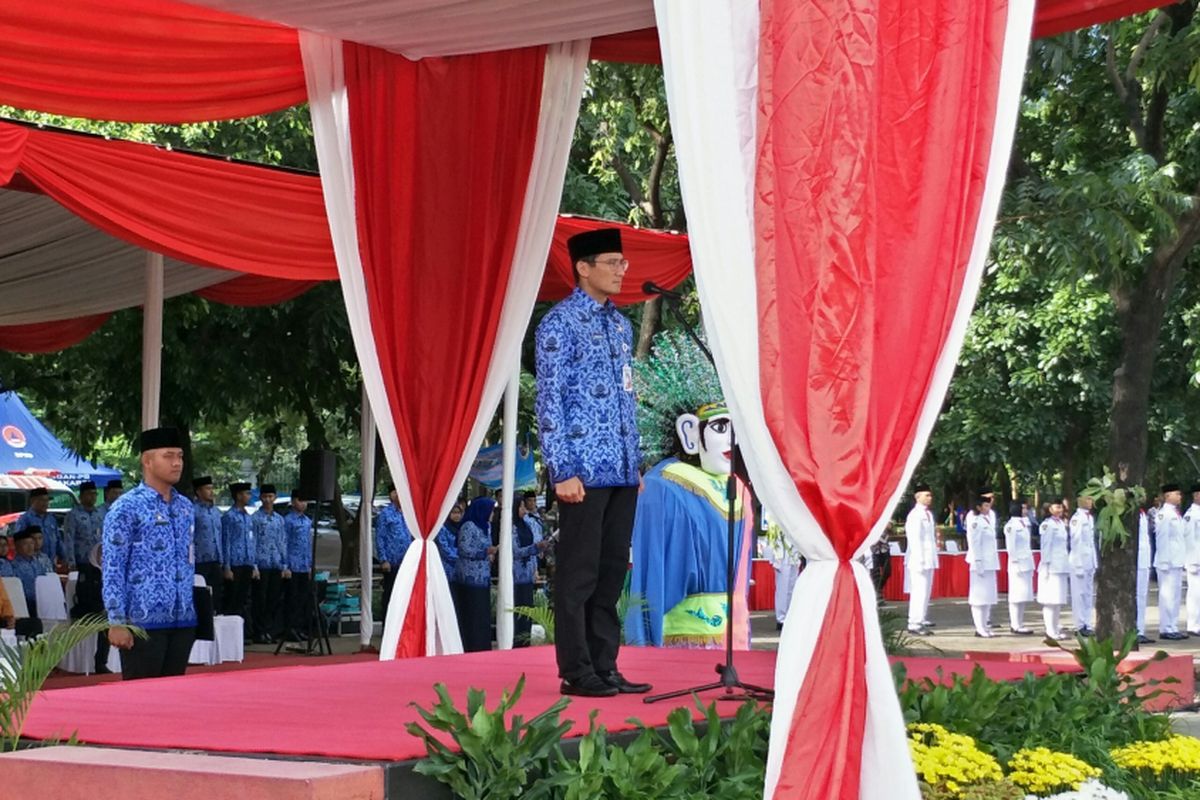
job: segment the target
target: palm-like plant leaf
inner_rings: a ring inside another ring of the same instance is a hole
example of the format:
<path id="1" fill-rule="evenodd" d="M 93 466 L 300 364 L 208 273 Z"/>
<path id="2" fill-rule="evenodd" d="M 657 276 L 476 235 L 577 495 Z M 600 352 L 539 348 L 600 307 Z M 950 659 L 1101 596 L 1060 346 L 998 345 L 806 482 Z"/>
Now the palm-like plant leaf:
<path id="1" fill-rule="evenodd" d="M 109 628 L 108 620 L 103 615 L 88 615 L 70 624 L 56 626 L 48 634 L 13 646 L 0 640 L 0 750 L 12 750 L 16 748 L 22 733 L 25 720 L 34 698 L 52 671 L 74 647 Z M 145 639 L 146 633 L 138 628 L 130 628 L 135 636 Z"/>

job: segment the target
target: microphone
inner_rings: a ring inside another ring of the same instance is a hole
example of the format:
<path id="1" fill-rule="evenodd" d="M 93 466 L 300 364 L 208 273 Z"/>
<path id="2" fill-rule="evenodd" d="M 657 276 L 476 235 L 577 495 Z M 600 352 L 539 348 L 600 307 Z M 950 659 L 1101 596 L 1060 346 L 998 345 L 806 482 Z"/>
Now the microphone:
<path id="1" fill-rule="evenodd" d="M 644 294 L 653 295 L 660 295 L 666 298 L 674 300 L 681 300 L 683 296 L 679 293 L 662 287 L 652 281 L 647 281 L 642 284 L 642 290 Z"/>

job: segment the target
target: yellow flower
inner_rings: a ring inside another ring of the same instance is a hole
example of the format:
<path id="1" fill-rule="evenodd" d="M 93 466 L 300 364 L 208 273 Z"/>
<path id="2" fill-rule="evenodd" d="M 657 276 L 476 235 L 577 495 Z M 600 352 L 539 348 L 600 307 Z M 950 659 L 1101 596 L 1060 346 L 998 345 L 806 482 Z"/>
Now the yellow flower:
<path id="1" fill-rule="evenodd" d="M 1052 794 L 1064 790 L 1076 790 L 1086 779 L 1101 776 L 1101 770 L 1095 768 L 1070 754 L 1052 751 L 1044 747 L 1020 749 L 1009 762 L 1009 780 L 1031 793 L 1038 795 Z"/>
<path id="2" fill-rule="evenodd" d="M 1111 751 L 1112 758 L 1117 765 L 1132 771 L 1152 773 L 1156 778 L 1166 773 L 1193 776 L 1200 776 L 1200 740 L 1185 736 L 1174 735 L 1165 740 L 1159 741 L 1140 741 Z"/>
<path id="3" fill-rule="evenodd" d="M 1003 776 L 998 762 L 991 756 L 979 750 L 972 737 L 952 733 L 937 724 L 922 723 L 909 725 L 909 746 L 916 770 L 921 779 L 931 787 L 944 790 L 954 797 L 961 797 L 966 788 L 975 785 L 1000 781 Z"/>

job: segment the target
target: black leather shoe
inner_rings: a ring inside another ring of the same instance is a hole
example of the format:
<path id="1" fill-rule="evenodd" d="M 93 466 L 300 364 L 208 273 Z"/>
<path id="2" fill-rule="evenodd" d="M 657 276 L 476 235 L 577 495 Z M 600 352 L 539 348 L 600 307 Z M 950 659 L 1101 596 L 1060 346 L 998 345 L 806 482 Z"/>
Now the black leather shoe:
<path id="1" fill-rule="evenodd" d="M 1160 634 L 1160 640 L 1176 641 L 1188 638 L 1182 633 L 1169 632 Z"/>
<path id="2" fill-rule="evenodd" d="M 1145 635 L 1140 634 L 1137 640 L 1139 644 L 1146 644 L 1155 643 L 1155 640 Z"/>
<path id="3" fill-rule="evenodd" d="M 620 693 L 617 688 L 595 675 L 589 675 L 573 680 L 562 680 L 560 687 L 560 692 L 565 695 L 571 695 L 587 697 L 611 697 Z"/>
<path id="4" fill-rule="evenodd" d="M 620 693 L 638 694 L 647 693 L 652 690 L 652 685 L 647 683 L 634 683 L 629 681 L 617 671 L 614 671 L 599 675 L 600 679 L 609 686 L 614 688 Z"/>

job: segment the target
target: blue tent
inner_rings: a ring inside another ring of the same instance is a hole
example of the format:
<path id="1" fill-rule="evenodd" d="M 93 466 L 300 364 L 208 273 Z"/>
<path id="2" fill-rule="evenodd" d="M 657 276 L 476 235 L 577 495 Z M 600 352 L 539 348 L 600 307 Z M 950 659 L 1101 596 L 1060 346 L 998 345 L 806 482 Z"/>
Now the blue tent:
<path id="1" fill-rule="evenodd" d="M 123 477 L 118 470 L 93 464 L 69 449 L 35 418 L 15 392 L 2 392 L 0 396 L 0 474 L 31 474 L 54 478 L 73 487 L 86 480 L 92 480 L 102 487 L 104 482 Z"/>
<path id="2" fill-rule="evenodd" d="M 498 444 L 481 449 L 470 470 L 470 477 L 491 489 L 498 489 L 502 486 L 503 468 L 503 446 Z M 517 446 L 517 452 L 514 489 L 530 488 L 536 488 L 537 482 L 534 455 L 527 441 L 524 446 Z"/>

